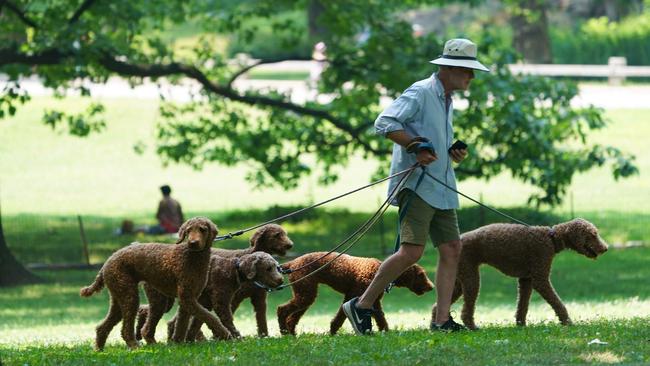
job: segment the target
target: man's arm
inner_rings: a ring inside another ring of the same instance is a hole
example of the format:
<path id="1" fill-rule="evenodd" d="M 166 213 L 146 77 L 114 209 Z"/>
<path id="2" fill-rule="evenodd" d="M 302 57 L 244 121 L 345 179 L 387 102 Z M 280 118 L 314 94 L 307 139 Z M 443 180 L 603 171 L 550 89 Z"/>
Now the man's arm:
<path id="1" fill-rule="evenodd" d="M 413 137 L 408 134 L 405 130 L 396 130 L 398 131 L 393 131 L 386 134 L 389 139 L 403 147 L 407 146 L 413 141 Z M 428 150 L 421 150 L 416 154 L 416 159 L 419 163 L 423 165 L 427 165 L 432 162 L 437 160 L 437 156 L 434 152 L 433 154 Z"/>

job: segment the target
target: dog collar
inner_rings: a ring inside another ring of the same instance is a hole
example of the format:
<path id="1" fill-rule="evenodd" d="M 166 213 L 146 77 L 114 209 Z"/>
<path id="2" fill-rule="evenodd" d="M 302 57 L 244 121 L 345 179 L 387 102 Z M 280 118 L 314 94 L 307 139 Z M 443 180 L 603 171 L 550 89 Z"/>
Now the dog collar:
<path id="1" fill-rule="evenodd" d="M 555 226 L 553 226 L 549 228 L 549 235 L 554 246 L 555 252 L 556 253 L 557 253 L 564 249 L 564 245 L 563 243 L 560 239 L 555 228 Z"/>

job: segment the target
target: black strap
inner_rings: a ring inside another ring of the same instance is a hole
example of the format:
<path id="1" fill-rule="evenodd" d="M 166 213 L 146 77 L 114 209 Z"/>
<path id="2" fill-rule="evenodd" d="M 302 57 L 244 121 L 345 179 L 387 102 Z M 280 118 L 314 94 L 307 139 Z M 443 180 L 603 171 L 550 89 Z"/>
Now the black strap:
<path id="1" fill-rule="evenodd" d="M 472 60 L 476 61 L 477 59 L 476 57 L 466 56 L 458 56 L 446 55 L 442 55 L 441 58 L 453 59 L 466 60 Z"/>

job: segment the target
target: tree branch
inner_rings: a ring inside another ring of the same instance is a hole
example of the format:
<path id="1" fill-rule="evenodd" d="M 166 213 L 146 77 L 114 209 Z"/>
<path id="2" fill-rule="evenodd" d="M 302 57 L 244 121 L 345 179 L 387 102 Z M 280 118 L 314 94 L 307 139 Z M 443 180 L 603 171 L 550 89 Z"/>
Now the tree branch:
<path id="1" fill-rule="evenodd" d="M 55 65 L 61 63 L 63 59 L 69 55 L 63 53 L 56 49 L 51 49 L 38 53 L 30 55 L 18 52 L 15 47 L 8 48 L 0 48 L 0 67 L 5 65 L 12 64 L 35 65 Z"/>
<path id="2" fill-rule="evenodd" d="M 24 23 L 33 28 L 39 28 L 37 24 L 26 16 L 23 11 L 21 11 L 18 7 L 7 0 L 3 0 L 0 4 L 0 6 L 3 4 L 7 6 L 13 13 L 17 15 L 20 20 Z"/>
<path id="3" fill-rule="evenodd" d="M 376 154 L 384 154 L 385 150 L 377 149 L 361 139 L 361 130 L 353 127 L 324 110 L 307 107 L 282 100 L 267 97 L 262 95 L 242 94 L 230 87 L 213 83 L 196 67 L 179 63 L 141 65 L 119 61 L 111 54 L 104 51 L 101 58 L 97 61 L 107 70 L 122 76 L 159 78 L 174 75 L 184 75 L 199 82 L 206 90 L 231 100 L 250 105 L 258 105 L 277 108 L 294 112 L 298 114 L 325 120 L 333 124 L 338 129 L 347 133 L 365 149 Z M 0 48 L 0 66 L 15 63 L 29 65 L 54 65 L 63 62 L 65 58 L 70 57 L 70 53 L 63 53 L 55 48 L 31 55 L 18 52 L 15 48 Z"/>
<path id="4" fill-rule="evenodd" d="M 77 22 L 82 15 L 87 10 L 94 4 L 95 0 L 85 0 L 81 5 L 75 12 L 68 22 L 68 25 L 72 25 Z"/>
<path id="5" fill-rule="evenodd" d="M 276 59 L 270 58 L 272 59 L 261 59 L 254 63 L 250 65 L 246 66 L 234 73 L 228 82 L 226 87 L 231 88 L 232 85 L 236 80 L 238 78 L 245 73 L 258 66 L 264 64 L 276 63 L 284 61 L 301 61 L 310 60 L 310 58 L 294 58 L 290 59 L 284 58 L 274 58 Z"/>
<path id="6" fill-rule="evenodd" d="M 103 67 L 110 71 L 115 72 L 121 75 L 141 77 L 160 77 L 178 74 L 182 74 L 199 82 L 206 90 L 229 99 L 251 105 L 259 105 L 278 108 L 294 112 L 298 114 L 304 115 L 326 120 L 339 129 L 349 134 L 352 138 L 358 142 L 366 149 L 377 154 L 382 153 L 382 151 L 374 149 L 371 145 L 361 140 L 358 131 L 326 111 L 318 109 L 310 108 L 282 100 L 270 98 L 262 95 L 240 94 L 235 90 L 229 87 L 212 83 L 202 72 L 195 67 L 177 63 L 172 63 L 164 65 L 136 65 L 116 60 L 112 55 L 105 53 L 103 58 L 100 61 Z"/>

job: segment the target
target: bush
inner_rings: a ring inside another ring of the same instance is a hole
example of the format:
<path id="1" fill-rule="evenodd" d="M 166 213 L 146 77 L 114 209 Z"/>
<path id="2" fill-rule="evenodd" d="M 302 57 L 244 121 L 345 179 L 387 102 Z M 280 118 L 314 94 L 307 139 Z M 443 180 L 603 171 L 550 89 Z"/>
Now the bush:
<path id="1" fill-rule="evenodd" d="M 560 29 L 551 29 L 551 40 L 554 63 L 565 64 L 607 64 L 609 56 L 623 56 L 627 58 L 628 65 L 645 65 L 650 64 L 650 13 L 646 13 L 626 18 L 620 22 L 611 22 L 605 17 L 591 19 L 582 24 L 578 30 L 564 28 Z"/>

